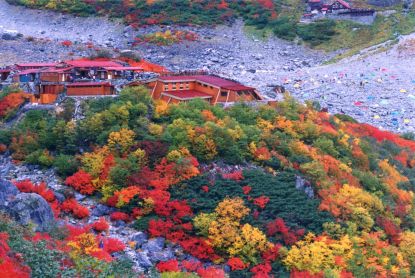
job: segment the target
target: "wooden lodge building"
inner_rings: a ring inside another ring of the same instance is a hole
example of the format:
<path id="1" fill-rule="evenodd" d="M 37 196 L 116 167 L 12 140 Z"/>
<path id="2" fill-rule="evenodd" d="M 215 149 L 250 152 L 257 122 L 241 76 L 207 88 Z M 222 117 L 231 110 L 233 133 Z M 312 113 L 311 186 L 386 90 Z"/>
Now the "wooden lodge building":
<path id="1" fill-rule="evenodd" d="M 227 104 L 239 101 L 249 101 L 262 100 L 262 97 L 258 93 L 255 88 L 245 86 L 235 81 L 212 75 L 169 75 L 165 76 L 161 76 L 155 80 L 152 80 L 147 83 L 151 90 L 151 95 L 153 99 L 161 99 L 169 103 L 174 103 L 185 102 L 197 98 L 207 100 L 211 105 L 222 104 Z"/>
<path id="2" fill-rule="evenodd" d="M 65 93 L 69 96 L 104 96 L 116 94 L 114 84 L 121 84 L 126 80 L 133 80 L 137 73 L 146 71 L 140 65 L 114 60 L 96 60 L 80 59 L 54 63 L 35 63 L 17 64 L 9 70 L 0 73 L 0 77 L 5 80 L 11 71 L 18 72 L 12 75 L 13 81 L 19 83 L 22 88 L 31 95 L 32 103 L 47 104 L 55 102 L 60 94 Z M 204 99 L 213 105 L 220 104 L 225 105 L 240 101 L 258 101 L 263 99 L 255 88 L 249 87 L 234 81 L 217 76 L 191 72 L 184 74 L 166 74 L 144 82 L 139 81 L 131 82 L 128 86 L 145 85 L 150 87 L 152 99 L 160 99 L 170 103 L 186 102 L 195 99 Z M 122 79 L 121 83 L 115 80 Z"/>
<path id="3" fill-rule="evenodd" d="M 119 61 L 101 60 L 93 60 L 82 59 L 78 60 L 71 60 L 58 63 L 27 63 L 17 64 L 13 67 L 17 72 L 13 77 L 13 81 L 21 84 L 28 89 L 28 91 L 33 93 L 32 102 L 47 104 L 55 102 L 58 95 L 67 90 L 68 95 L 73 96 L 85 96 L 108 95 L 114 94 L 114 86 L 107 81 L 121 79 L 132 80 L 137 72 L 144 72 L 143 68 L 136 66 L 131 66 L 124 62 Z M 1 76 L 3 81 L 3 74 Z"/>
<path id="4" fill-rule="evenodd" d="M 110 82 L 76 82 L 78 83 L 73 83 L 66 85 L 67 91 L 67 95 L 70 96 L 90 96 L 109 95 L 113 95 L 114 93 L 114 86 L 112 86 Z"/>

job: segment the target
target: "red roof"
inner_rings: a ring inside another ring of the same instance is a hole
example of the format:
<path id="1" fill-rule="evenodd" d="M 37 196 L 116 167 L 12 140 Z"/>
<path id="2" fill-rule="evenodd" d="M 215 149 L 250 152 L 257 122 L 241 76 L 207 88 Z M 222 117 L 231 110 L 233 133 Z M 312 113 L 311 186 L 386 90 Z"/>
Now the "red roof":
<path id="1" fill-rule="evenodd" d="M 42 67 L 53 67 L 57 65 L 57 63 L 18 63 L 20 64 L 16 64 L 16 66 L 21 67 L 37 67 L 41 68 Z"/>
<path id="2" fill-rule="evenodd" d="M 65 63 L 70 65 L 74 67 L 88 67 L 92 68 L 97 67 L 103 67 L 101 68 L 108 67 L 121 67 L 122 65 L 116 62 L 110 61 L 90 60 L 72 60 L 68 61 L 65 61 Z"/>
<path id="3" fill-rule="evenodd" d="M 78 82 L 76 83 L 68 84 L 67 87 L 82 87 L 99 86 L 103 86 L 107 87 L 112 85 L 108 82 Z"/>
<path id="4" fill-rule="evenodd" d="M 245 86 L 237 82 L 219 77 L 210 75 L 193 75 L 195 76 L 189 75 L 191 76 L 161 76 L 160 79 L 164 81 L 179 81 L 183 82 L 190 81 L 197 81 L 208 84 L 213 86 L 218 87 L 225 89 L 238 91 L 247 90 L 252 90 L 255 88 Z"/>
<path id="5" fill-rule="evenodd" d="M 338 2 L 345 7 L 349 9 L 351 8 L 350 5 L 350 4 L 343 0 L 337 0 L 337 2 Z"/>
<path id="6" fill-rule="evenodd" d="M 26 69 L 28 70 L 24 70 L 17 73 L 17 75 L 23 75 L 36 73 L 40 72 L 40 69 Z"/>
<path id="7" fill-rule="evenodd" d="M 4 73 L 11 72 L 11 70 L 9 69 L 0 69 L 0 73 Z"/>
<path id="8" fill-rule="evenodd" d="M 59 68 L 51 67 L 53 68 L 41 69 L 40 72 L 51 73 L 55 72 L 59 73 L 63 73 L 71 70 L 72 68 L 73 70 L 73 67 Z"/>
<path id="9" fill-rule="evenodd" d="M 176 91 L 168 91 L 162 92 L 162 95 L 164 95 L 177 99 L 182 100 L 186 100 L 198 98 L 212 98 L 212 96 L 206 93 L 194 90 L 178 90 Z"/>
<path id="10" fill-rule="evenodd" d="M 143 71 L 143 68 L 141 67 L 126 67 L 118 66 L 116 67 L 105 67 L 103 68 L 107 70 L 122 71 Z"/>

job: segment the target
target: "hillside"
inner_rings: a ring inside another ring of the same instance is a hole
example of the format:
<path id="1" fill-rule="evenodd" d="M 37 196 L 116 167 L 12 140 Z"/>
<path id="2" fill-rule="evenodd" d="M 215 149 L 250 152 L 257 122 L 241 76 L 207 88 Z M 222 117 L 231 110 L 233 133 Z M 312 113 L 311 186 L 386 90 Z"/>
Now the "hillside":
<path id="1" fill-rule="evenodd" d="M 237 18 L 242 18 L 247 26 L 251 27 L 262 36 L 276 35 L 281 38 L 292 41 L 299 41 L 311 47 L 328 51 L 348 49 L 351 55 L 364 48 L 395 38 L 400 34 L 407 34 L 413 31 L 415 26 L 414 14 L 412 9 L 402 11 L 402 4 L 392 5 L 388 11 L 386 7 L 376 7 L 361 1 L 352 1 L 353 8 L 357 9 L 366 8 L 375 8 L 379 10 L 387 10 L 385 14 L 379 13 L 371 26 L 346 20 L 328 19 L 320 20 L 307 24 L 301 24 L 300 19 L 306 11 L 306 3 L 302 1 L 292 0 L 274 1 L 270 0 L 252 1 L 248 0 L 240 1 L 231 0 L 199 1 L 178 0 L 172 1 L 163 0 L 153 1 L 98 1 L 100 2 L 82 0 L 72 1 L 63 1 L 49 0 L 43 1 L 7 0 L 11 4 L 22 5 L 32 8 L 49 9 L 84 16 L 107 16 L 115 18 L 122 18 L 124 22 L 136 28 L 144 26 L 163 25 L 173 25 L 210 26 L 232 22 Z"/>
<path id="2" fill-rule="evenodd" d="M 82 120 L 73 121 L 74 103 L 68 99 L 54 111 L 29 111 L 17 125 L 0 131 L 0 140 L 3 158 L 2 178 L 21 180 L 15 183 L 19 191 L 42 196 L 52 209 L 59 228 L 46 234 L 31 234 L 12 223 L 0 226 L 2 266 L 10 271 L 30 273 L 45 277 L 47 271 L 85 275 L 89 270 L 97 276 L 121 273 L 128 267 L 149 276 L 161 271 L 163 277 L 265 277 L 269 275 L 303 277 L 339 276 L 346 277 L 393 277 L 414 275 L 414 191 L 415 141 L 360 123 L 345 115 L 333 115 L 315 110 L 313 104 L 301 105 L 287 95 L 284 101 L 254 108 L 241 103 L 225 110 L 198 100 L 176 106 L 151 100 L 146 89 L 138 87 L 123 90 L 118 98 L 104 98 L 82 102 Z M 36 254 L 40 244 L 51 245 L 62 258 L 47 269 L 38 267 L 50 254 Z M 24 240 L 16 242 L 16 234 L 25 235 Z M 78 228 L 65 227 L 66 219 Z M 105 265 L 102 261 L 111 261 L 115 264 Z"/>

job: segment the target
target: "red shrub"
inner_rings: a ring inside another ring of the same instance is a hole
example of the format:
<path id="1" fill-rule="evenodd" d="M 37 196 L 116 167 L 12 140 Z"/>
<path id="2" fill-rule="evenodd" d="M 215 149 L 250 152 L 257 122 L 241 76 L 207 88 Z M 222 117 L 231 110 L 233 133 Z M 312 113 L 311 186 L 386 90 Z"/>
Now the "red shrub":
<path id="1" fill-rule="evenodd" d="M 76 200 L 72 198 L 73 199 L 68 199 L 64 201 L 61 205 L 61 209 L 65 212 L 70 213 L 72 213 L 74 217 L 81 219 L 88 217 L 89 217 L 90 214 L 89 209 L 79 204 Z"/>
<path id="2" fill-rule="evenodd" d="M 90 253 L 91 255 L 92 256 L 98 259 L 98 260 L 105 261 L 109 263 L 109 262 L 113 261 L 113 259 L 109 253 L 104 250 L 98 250 Z"/>
<path id="3" fill-rule="evenodd" d="M 209 187 L 207 186 L 202 186 L 201 189 L 205 192 L 207 192 L 205 193 L 209 192 Z"/>
<path id="4" fill-rule="evenodd" d="M 92 224 L 92 227 L 95 231 L 100 232 L 107 231 L 109 229 L 109 225 L 105 218 L 101 217 L 101 218 Z"/>
<path id="5" fill-rule="evenodd" d="M 275 261 L 278 258 L 279 254 L 279 250 L 281 247 L 281 245 L 277 244 L 271 248 L 266 251 L 261 255 L 264 261 L 269 262 Z"/>
<path id="6" fill-rule="evenodd" d="M 250 193 L 252 189 L 251 187 L 247 185 L 248 186 L 243 186 L 242 189 L 244 194 L 246 195 Z"/>
<path id="7" fill-rule="evenodd" d="M 394 223 L 390 220 L 386 218 L 382 217 L 378 217 L 376 220 L 377 224 L 382 227 L 386 234 L 390 239 L 391 242 L 395 244 L 399 244 L 400 240 L 401 229 Z"/>
<path id="8" fill-rule="evenodd" d="M 178 261 L 174 259 L 175 260 L 171 260 L 164 262 L 159 262 L 156 266 L 157 270 L 160 272 L 178 272 L 180 271 L 178 263 Z"/>
<path id="9" fill-rule="evenodd" d="M 197 270 L 197 274 L 202 278 L 223 278 L 225 277 L 225 273 L 222 269 L 211 266 L 204 269 L 205 268 L 200 268 Z"/>
<path id="10" fill-rule="evenodd" d="M 201 238 L 193 237 L 189 237 L 189 238 L 180 242 L 180 245 L 183 247 L 184 251 L 195 257 L 199 259 L 205 259 L 214 260 L 219 258 L 217 254 L 215 252 L 211 245 L 208 244 L 205 239 Z"/>
<path id="11" fill-rule="evenodd" d="M 254 204 L 261 208 L 262 209 L 264 209 L 267 204 L 269 201 L 270 200 L 269 197 L 264 196 L 260 196 L 260 197 L 254 199 Z"/>
<path id="12" fill-rule="evenodd" d="M 269 273 L 271 272 L 272 268 L 270 264 L 268 263 L 262 263 L 264 264 L 259 264 L 252 268 L 251 271 L 254 275 L 253 277 L 261 278 L 264 277 L 269 277 Z"/>
<path id="13" fill-rule="evenodd" d="M 169 233 L 171 229 L 174 225 L 172 221 L 170 220 L 163 221 L 162 219 L 156 219 L 158 220 L 151 219 L 149 222 L 148 226 L 148 230 L 151 236 L 154 237 L 165 236 Z"/>
<path id="14" fill-rule="evenodd" d="M 267 224 L 267 235 L 270 236 L 274 236 L 278 234 L 279 234 L 286 245 L 291 245 L 298 241 L 298 239 L 304 235 L 304 229 L 300 229 L 294 232 L 288 227 L 286 225 L 283 219 L 279 218 L 276 219 L 276 220 Z"/>
<path id="15" fill-rule="evenodd" d="M 201 266 L 202 268 L 202 263 L 198 261 L 192 260 L 186 260 L 181 262 L 182 266 L 189 272 L 196 272 Z"/>
<path id="16" fill-rule="evenodd" d="M 127 222 L 129 219 L 129 218 L 128 214 L 121 212 L 113 212 L 112 214 L 111 212 L 110 219 L 113 221 L 121 221 L 119 220 Z"/>
<path id="17" fill-rule="evenodd" d="M 124 251 L 126 246 L 125 245 L 121 240 L 114 238 L 107 238 L 104 242 L 104 250 L 110 254 L 118 252 Z"/>
<path id="18" fill-rule="evenodd" d="M 24 193 L 32 193 L 34 189 L 34 187 L 33 183 L 29 180 L 22 180 L 24 181 L 19 181 L 14 183 L 18 190 Z"/>
<path id="19" fill-rule="evenodd" d="M 242 171 L 237 171 L 230 173 L 226 173 L 222 174 L 222 177 L 225 179 L 229 179 L 237 181 L 239 181 L 244 179 Z"/>
<path id="20" fill-rule="evenodd" d="M 82 194 L 90 195 L 94 193 L 95 189 L 95 188 L 92 183 L 92 179 L 91 175 L 82 170 L 79 170 L 79 171 L 65 180 L 65 184 L 72 187 L 76 190 L 80 192 Z"/>
<path id="21" fill-rule="evenodd" d="M 240 258 L 234 257 L 235 258 L 230 258 L 227 263 L 227 264 L 231 269 L 233 271 L 238 270 L 242 270 L 248 267 L 249 265 L 250 264 L 245 264 Z"/>

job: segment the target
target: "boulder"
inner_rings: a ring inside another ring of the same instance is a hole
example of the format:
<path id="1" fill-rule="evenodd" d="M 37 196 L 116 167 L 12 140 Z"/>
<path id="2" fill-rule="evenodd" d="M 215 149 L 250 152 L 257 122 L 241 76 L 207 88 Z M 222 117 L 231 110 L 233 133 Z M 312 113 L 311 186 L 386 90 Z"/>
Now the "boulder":
<path id="1" fill-rule="evenodd" d="M 1 34 L 1 38 L 4 40 L 16 40 L 22 37 L 23 35 L 14 30 L 8 30 Z"/>
<path id="2" fill-rule="evenodd" d="M 130 240 L 135 242 L 136 244 L 136 246 L 140 246 L 146 242 L 148 238 L 147 235 L 143 232 L 138 232 L 134 234 L 133 234 L 130 239 Z"/>
<path id="3" fill-rule="evenodd" d="M 8 181 L 2 180 L 0 180 L 0 209 L 4 207 L 7 207 L 9 202 L 17 195 L 19 194 L 19 191 L 14 184 Z"/>
<path id="4" fill-rule="evenodd" d="M 173 252 L 171 248 L 166 248 L 161 251 L 154 252 L 150 252 L 150 260 L 154 262 L 165 261 L 167 261 L 174 258 L 175 257 Z"/>
<path id="5" fill-rule="evenodd" d="M 32 193 L 21 193 L 16 195 L 15 199 L 9 203 L 8 207 L 4 210 L 19 223 L 23 225 L 27 225 L 31 223 L 35 224 L 35 230 L 41 232 L 47 231 L 53 226 L 54 222 L 54 216 L 51 208 L 47 202 L 40 195 Z"/>
<path id="6" fill-rule="evenodd" d="M 160 237 L 155 238 L 149 239 L 147 243 L 143 244 L 142 249 L 149 252 L 153 253 L 155 252 L 159 252 L 163 250 L 165 239 Z"/>
<path id="7" fill-rule="evenodd" d="M 103 216 L 108 215 L 114 211 L 116 209 L 107 206 L 105 205 L 99 204 L 94 208 L 92 210 L 91 215 L 94 216 L 99 217 Z"/>
<path id="8" fill-rule="evenodd" d="M 147 251 L 139 251 L 141 252 L 137 252 L 136 259 L 137 264 L 141 267 L 146 268 L 152 267 L 153 266 L 152 262 L 151 262 Z"/>

